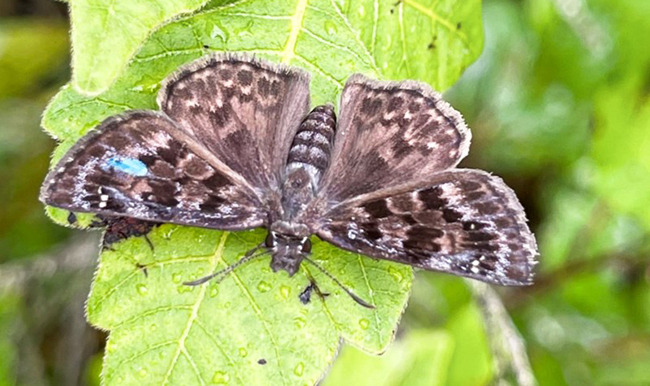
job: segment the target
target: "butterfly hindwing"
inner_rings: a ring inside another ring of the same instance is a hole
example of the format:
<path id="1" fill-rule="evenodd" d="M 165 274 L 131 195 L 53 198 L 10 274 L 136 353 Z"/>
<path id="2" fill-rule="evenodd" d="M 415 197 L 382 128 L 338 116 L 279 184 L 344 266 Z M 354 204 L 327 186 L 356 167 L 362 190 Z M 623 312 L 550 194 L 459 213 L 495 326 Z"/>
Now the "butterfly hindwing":
<path id="1" fill-rule="evenodd" d="M 158 98 L 158 103 L 161 109 L 234 171 L 243 176 L 255 187 L 269 194 L 268 190 L 279 190 L 281 177 L 292 140 L 309 107 L 309 75 L 300 69 L 271 64 L 246 57 L 233 55 L 219 55 L 201 59 L 182 68 L 163 82 Z"/>
<path id="2" fill-rule="evenodd" d="M 536 249 L 535 240 L 527 225 L 523 210 L 512 191 L 498 178 L 478 170 L 456 169 L 435 174 L 426 185 L 389 188 L 370 194 L 357 197 L 332 208 L 323 218 L 317 230 L 319 237 L 345 249 L 426 269 L 450 273 L 501 285 L 526 285 L 532 283 L 532 268 L 535 263 Z"/>
<path id="3" fill-rule="evenodd" d="M 41 201 L 49 205 L 77 212 L 91 212 L 106 216 L 125 216 L 147 221 L 165 222 L 221 229 L 246 229 L 264 225 L 267 211 L 254 191 L 243 178 L 226 166 L 163 114 L 151 111 L 132 111 L 123 115 L 110 118 L 77 142 L 47 176 L 41 191 Z"/>
<path id="4" fill-rule="evenodd" d="M 309 116 L 309 76 L 304 71 L 239 55 L 221 54 L 200 59 L 183 67 L 162 82 L 157 101 L 161 111 L 133 111 L 110 118 L 79 140 L 45 178 L 40 198 L 44 203 L 70 211 L 96 213 L 108 228 L 104 245 L 133 236 L 145 236 L 155 223 L 171 223 L 217 229 L 240 230 L 263 226 L 270 229 L 265 245 L 272 258 L 271 266 L 293 274 L 308 253 L 310 232 L 335 245 L 348 250 L 425 269 L 450 273 L 504 285 L 530 285 L 537 249 L 522 208 L 513 192 L 498 178 L 481 171 L 454 168 L 467 153 L 471 135 L 460 114 L 426 84 L 413 81 L 389 82 L 372 80 L 358 74 L 349 78 L 341 95 L 338 124 L 330 107 L 327 114 L 317 108 Z M 308 302 L 313 287 L 301 293 Z M 77 221 L 73 213 L 68 221 Z"/>
<path id="5" fill-rule="evenodd" d="M 340 202 L 354 196 L 371 192 L 387 186 L 398 185 L 426 178 L 433 173 L 454 167 L 467 154 L 470 140 L 470 133 L 459 113 L 452 108 L 426 84 L 414 81 L 392 82 L 372 80 L 358 74 L 350 77 L 342 91 L 338 124 L 331 164 L 322 181 L 321 196 L 328 201 Z"/>

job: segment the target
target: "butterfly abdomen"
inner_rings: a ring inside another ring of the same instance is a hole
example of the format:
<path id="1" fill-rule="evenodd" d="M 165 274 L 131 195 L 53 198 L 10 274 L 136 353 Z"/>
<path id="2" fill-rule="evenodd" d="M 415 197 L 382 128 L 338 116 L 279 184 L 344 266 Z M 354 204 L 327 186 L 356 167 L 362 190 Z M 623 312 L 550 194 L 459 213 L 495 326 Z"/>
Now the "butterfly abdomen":
<path id="1" fill-rule="evenodd" d="M 315 107 L 303 120 L 293 140 L 289 153 L 287 164 L 287 175 L 293 170 L 299 168 L 303 168 L 307 170 L 314 184 L 318 183 L 325 169 L 329 165 L 336 124 L 336 118 L 333 106 L 328 104 Z"/>

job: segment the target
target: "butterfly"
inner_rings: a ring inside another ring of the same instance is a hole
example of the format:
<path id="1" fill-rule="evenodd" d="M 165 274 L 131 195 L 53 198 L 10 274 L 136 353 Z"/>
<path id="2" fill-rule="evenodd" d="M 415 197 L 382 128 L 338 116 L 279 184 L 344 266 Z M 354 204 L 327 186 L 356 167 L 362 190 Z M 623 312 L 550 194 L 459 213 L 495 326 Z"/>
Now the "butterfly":
<path id="1" fill-rule="evenodd" d="M 271 255 L 271 269 L 294 275 L 304 260 L 309 261 L 312 234 L 343 249 L 428 270 L 439 271 L 501 285 L 531 285 L 538 250 L 519 200 L 501 179 L 481 170 L 455 168 L 468 152 L 471 134 L 460 114 L 426 84 L 410 80 L 398 82 L 378 81 L 356 73 L 347 80 L 340 96 L 338 119 L 331 103 L 310 109 L 309 74 L 301 69 L 234 54 L 219 54 L 203 58 L 184 66 L 163 81 L 157 99 L 160 111 L 134 110 L 107 119 L 79 140 L 59 161 L 44 180 L 40 196 L 42 203 L 74 212 L 89 212 L 104 216 L 236 231 L 264 227 L 269 231 L 265 240 L 239 263 L 256 257 L 258 249 Z M 215 274 L 189 284 L 201 284 Z"/>

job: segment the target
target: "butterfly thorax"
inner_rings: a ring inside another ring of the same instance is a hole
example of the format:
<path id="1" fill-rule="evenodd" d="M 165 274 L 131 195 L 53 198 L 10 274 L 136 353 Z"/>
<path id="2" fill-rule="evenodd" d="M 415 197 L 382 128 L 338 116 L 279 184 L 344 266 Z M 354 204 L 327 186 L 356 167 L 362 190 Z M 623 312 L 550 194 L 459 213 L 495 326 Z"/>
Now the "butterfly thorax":
<path id="1" fill-rule="evenodd" d="M 310 251 L 311 247 L 309 239 L 311 232 L 308 226 L 297 220 L 315 197 L 321 177 L 329 164 L 336 123 L 334 111 L 332 105 L 323 105 L 315 108 L 308 114 L 302 122 L 293 140 L 288 156 L 285 171 L 285 177 L 282 188 L 282 214 L 280 219 L 274 220 L 270 227 L 266 245 L 270 249 L 273 256 L 271 266 L 275 270 L 284 269 L 292 276 L 298 269 L 303 259 Z"/>

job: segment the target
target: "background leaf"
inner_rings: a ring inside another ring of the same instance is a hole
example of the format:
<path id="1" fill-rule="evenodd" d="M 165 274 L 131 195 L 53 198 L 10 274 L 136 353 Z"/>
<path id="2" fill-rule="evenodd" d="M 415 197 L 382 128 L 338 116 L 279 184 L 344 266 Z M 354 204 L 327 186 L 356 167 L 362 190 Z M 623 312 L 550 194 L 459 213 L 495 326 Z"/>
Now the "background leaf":
<path id="1" fill-rule="evenodd" d="M 424 329 L 410 331 L 407 335 L 391 346 L 390 350 L 383 356 L 371 356 L 353 347 L 345 347 L 322 386 L 352 385 L 365 386 L 442 386 L 446 384 L 447 370 L 454 348 L 454 341 L 450 334 L 443 330 L 434 331 Z"/>
<path id="2" fill-rule="evenodd" d="M 636 84 L 620 85 L 620 90 L 605 90 L 596 98 L 599 109 L 597 132 L 595 137 L 593 151 L 597 174 L 595 185 L 598 192 L 612 207 L 639 219 L 650 230 L 650 210 L 648 206 L 650 198 L 650 97 L 638 95 L 638 88 L 643 89 L 646 85 Z M 620 126 L 626 127 L 626 135 L 622 136 L 618 130 Z M 613 147 L 617 151 L 610 151 Z"/>
<path id="3" fill-rule="evenodd" d="M 76 0 L 69 3 L 72 24 L 73 58 L 74 69 L 72 82 L 76 90 L 84 94 L 96 95 L 106 90 L 115 80 L 150 33 L 164 22 L 178 15 L 191 12 L 205 4 L 208 0 L 163 0 L 151 1 L 145 0 L 113 1 L 91 0 Z"/>
<path id="4" fill-rule="evenodd" d="M 364 1 L 336 2 L 332 0 L 258 1 L 213 2 L 194 15 L 173 21 L 155 31 L 139 50 L 132 62 L 112 87 L 99 96 L 89 97 L 78 93 L 68 85 L 56 96 L 44 115 L 43 126 L 56 137 L 67 142 L 59 154 L 75 140 L 108 116 L 133 108 L 154 108 L 156 92 L 162 79 L 181 65 L 213 51 L 229 51 L 244 52 L 305 68 L 312 73 L 313 104 L 335 101 L 344 82 L 351 73 L 362 72 L 372 76 L 389 79 L 415 78 L 429 82 L 441 92 L 450 86 L 480 53 L 482 42 L 480 15 L 480 1 L 431 1 L 435 6 L 407 1 L 394 5 L 383 2 Z M 368 31 L 376 31 L 374 40 Z M 415 63 L 410 68 L 405 63 Z"/>
<path id="5" fill-rule="evenodd" d="M 66 230 L 51 223 L 44 214 L 41 206 L 35 203 L 35 192 L 40 185 L 53 147 L 52 141 L 39 131 L 39 121 L 43 110 L 55 91 L 52 84 L 67 79 L 66 66 L 68 60 L 68 33 L 66 24 L 60 21 L 46 20 L 16 20 L 0 21 L 0 182 L 0 201 L 12 204 L 0 206 L 0 263 L 46 250 L 54 243 L 65 240 Z"/>
<path id="6" fill-rule="evenodd" d="M 0 385 L 7 386 L 15 384 L 16 375 L 14 371 L 18 357 L 16 348 L 12 341 L 12 337 L 16 332 L 15 330 L 19 329 L 20 315 L 20 301 L 18 295 L 3 291 L 0 294 L 0 327 L 4 332 L 0 338 L 0 355 L 3 359 L 0 363 Z"/>

